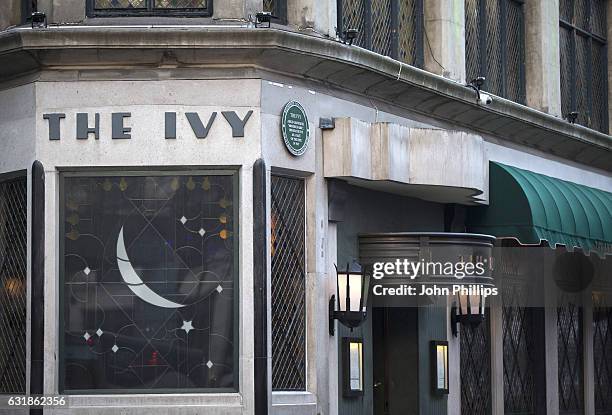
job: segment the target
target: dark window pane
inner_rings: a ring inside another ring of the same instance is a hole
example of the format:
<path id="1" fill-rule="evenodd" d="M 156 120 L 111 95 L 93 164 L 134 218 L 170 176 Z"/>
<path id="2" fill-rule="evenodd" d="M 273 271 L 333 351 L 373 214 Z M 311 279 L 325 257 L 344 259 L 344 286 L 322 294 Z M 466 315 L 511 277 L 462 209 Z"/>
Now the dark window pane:
<path id="1" fill-rule="evenodd" d="M 560 19 L 565 21 L 568 22 L 572 22 L 574 14 L 574 0 L 559 0 Z"/>
<path id="2" fill-rule="evenodd" d="M 477 77 L 482 75 L 482 71 L 480 67 L 481 46 L 480 29 L 480 23 L 481 19 L 480 14 L 480 0 L 465 0 L 465 40 L 466 62 L 466 77 L 468 82 Z"/>
<path id="3" fill-rule="evenodd" d="M 574 18 L 572 23 L 579 27 L 583 29 L 588 30 L 588 23 L 590 12 L 589 8 L 589 4 L 590 0 L 573 0 L 574 6 Z"/>
<path id="4" fill-rule="evenodd" d="M 207 0 L 155 0 L 154 4 L 155 8 L 166 9 L 173 9 L 194 8 L 192 9 L 201 8 L 207 8 Z"/>
<path id="5" fill-rule="evenodd" d="M 465 0 L 465 41 L 466 77 L 468 81 L 480 76 L 486 77 L 483 89 L 499 96 L 522 103 L 525 99 L 524 86 L 524 26 L 523 22 L 524 14 L 522 2 L 511 0 Z"/>
<path id="6" fill-rule="evenodd" d="M 577 119 L 578 123 L 605 133 L 609 132 L 608 119 L 608 96 L 606 40 L 606 2 L 602 0 L 581 0 L 573 2 L 562 0 L 560 4 L 560 60 L 561 78 L 560 76 L 562 114 L 566 119 L 570 112 L 576 111 L 578 115 Z M 572 8 L 572 18 L 567 20 L 568 7 Z"/>
<path id="7" fill-rule="evenodd" d="M 605 0 L 591 0 L 593 9 L 592 14 L 592 31 L 597 35 L 603 38 L 607 38 L 607 29 L 606 25 L 607 17 L 607 5 Z"/>
<path id="8" fill-rule="evenodd" d="M 598 415 L 606 415 L 611 413 L 612 409 L 612 308 L 605 301 L 605 295 L 598 298 L 594 296 L 593 303 L 593 347 L 595 379 L 594 383 L 595 389 L 595 413 Z"/>
<path id="9" fill-rule="evenodd" d="M 372 50 L 383 55 L 390 56 L 392 55 L 392 48 L 391 41 L 392 31 L 391 16 L 392 12 L 391 7 L 391 0 L 371 0 L 372 30 Z"/>
<path id="10" fill-rule="evenodd" d="M 27 187 L 25 177 L 14 180 L 0 182 L 0 393 L 24 394 L 26 390 L 26 320 L 27 264 Z"/>
<path id="11" fill-rule="evenodd" d="M 558 373 L 559 407 L 560 414 L 569 414 L 582 413 L 583 403 L 583 367 L 582 363 L 583 357 L 582 350 L 583 346 L 582 339 L 582 308 L 575 304 L 570 302 L 565 302 L 557 310 L 558 342 Z"/>
<path id="12" fill-rule="evenodd" d="M 391 0 L 339 0 L 340 7 L 338 11 L 338 25 L 342 33 L 349 29 L 355 29 L 359 32 L 353 44 L 369 49 L 377 53 L 394 58 L 411 65 L 421 65 L 423 58 L 422 15 L 423 0 L 404 0 L 395 2 Z"/>
<path id="13" fill-rule="evenodd" d="M 589 58 L 589 39 L 578 34 L 575 39 L 576 55 L 575 84 L 576 86 L 576 109 L 579 113 L 578 118 L 578 123 L 588 126 L 591 126 L 591 114 L 589 102 L 589 91 L 591 87 L 589 74 L 591 62 Z"/>
<path id="14" fill-rule="evenodd" d="M 95 0 L 94 7 L 97 9 L 118 9 L 141 8 L 146 8 L 146 0 Z"/>
<path id="15" fill-rule="evenodd" d="M 416 0 L 405 0 L 399 2 L 399 17 L 398 21 L 399 27 L 398 31 L 399 37 L 399 60 L 413 65 L 417 62 L 417 33 L 418 29 L 417 20 Z"/>
<path id="16" fill-rule="evenodd" d="M 461 389 L 461 414 L 480 415 L 487 415 L 491 413 L 491 384 L 490 361 L 490 336 L 489 323 L 490 319 L 488 309 L 484 323 L 476 325 L 465 324 L 460 326 L 460 367 Z"/>
<path id="17" fill-rule="evenodd" d="M 234 302 L 236 244 L 233 175 L 188 175 L 63 177 L 62 202 L 62 323 L 63 343 L 61 347 L 63 390 L 114 390 L 118 392 L 225 388 L 232 389 L 236 386 Z"/>
<path id="18" fill-rule="evenodd" d="M 560 27 L 560 75 L 561 97 L 561 105 L 563 117 L 569 113 L 576 110 L 575 105 L 572 101 L 573 69 L 572 70 L 573 60 L 571 57 L 573 56 L 572 33 L 570 30 L 564 27 Z"/>
<path id="19" fill-rule="evenodd" d="M 503 91 L 503 78 L 505 70 L 505 66 L 502 60 L 502 56 L 501 31 L 506 29 L 500 26 L 500 19 L 501 15 L 500 4 L 501 0 L 490 0 L 485 2 L 486 12 L 486 70 L 486 82 L 484 89 L 492 93 L 500 96 L 504 96 Z"/>
<path id="20" fill-rule="evenodd" d="M 507 53 L 506 73 L 507 77 L 506 84 L 506 97 L 514 101 L 521 102 L 525 102 L 524 82 L 523 69 L 525 48 L 523 47 L 524 43 L 523 8 L 521 4 L 514 1 L 509 1 L 507 5 L 507 34 L 506 45 Z"/>
<path id="21" fill-rule="evenodd" d="M 303 180 L 276 176 L 272 176 L 271 239 L 272 274 L 271 279 L 272 327 L 272 390 L 306 390 L 306 345 L 305 332 L 306 328 L 305 301 L 305 199 Z"/>
<path id="22" fill-rule="evenodd" d="M 504 410 L 506 414 L 535 414 L 536 409 L 534 369 L 535 367 L 535 339 L 533 315 L 533 309 L 519 306 L 521 300 L 528 295 L 526 286 L 519 284 L 505 284 L 503 294 L 503 356 L 504 378 Z"/>
<path id="23" fill-rule="evenodd" d="M 345 31 L 349 29 L 355 29 L 359 31 L 357 37 L 354 41 L 353 44 L 363 47 L 367 46 L 366 45 L 365 15 L 366 9 L 366 0 L 342 0 L 342 13 L 341 18 L 342 26 L 342 30 Z"/>
<path id="24" fill-rule="evenodd" d="M 592 90 L 593 96 L 591 120 L 592 127 L 601 131 L 607 131 L 608 117 L 608 110 L 607 79 L 606 45 L 594 40 L 592 41 Z"/>

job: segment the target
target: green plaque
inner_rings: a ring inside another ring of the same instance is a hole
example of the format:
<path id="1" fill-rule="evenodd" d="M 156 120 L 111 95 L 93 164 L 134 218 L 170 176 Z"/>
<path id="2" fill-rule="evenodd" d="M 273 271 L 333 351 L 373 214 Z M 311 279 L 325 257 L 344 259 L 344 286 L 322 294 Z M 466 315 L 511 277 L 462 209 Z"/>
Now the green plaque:
<path id="1" fill-rule="evenodd" d="M 282 127 L 282 134 L 284 142 L 289 152 L 295 156 L 300 156 L 305 153 L 308 147 L 310 133 L 308 119 L 305 111 L 301 104 L 295 101 L 290 101 L 284 106 L 281 123 Z"/>

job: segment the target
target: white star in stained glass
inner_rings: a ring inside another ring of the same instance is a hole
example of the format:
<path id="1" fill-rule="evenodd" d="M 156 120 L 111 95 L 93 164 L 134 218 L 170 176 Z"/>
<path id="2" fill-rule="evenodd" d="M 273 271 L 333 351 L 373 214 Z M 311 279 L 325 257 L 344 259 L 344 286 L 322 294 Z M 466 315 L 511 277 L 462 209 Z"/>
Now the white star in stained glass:
<path id="1" fill-rule="evenodd" d="M 213 364 L 210 360 L 206 363 L 206 365 L 209 369 L 212 368 Z"/>
<path id="2" fill-rule="evenodd" d="M 184 216 L 182 216 L 180 220 L 180 221 L 183 225 L 187 222 L 187 218 Z"/>
<path id="3" fill-rule="evenodd" d="M 85 332 L 83 336 L 86 341 L 90 339 L 89 338 L 92 336 L 87 332 Z"/>
<path id="4" fill-rule="evenodd" d="M 101 337 L 102 333 L 103 335 L 103 330 L 102 332 L 101 328 L 97 328 L 99 329 L 96 331 L 96 335 L 97 333 L 98 337 Z"/>
<path id="5" fill-rule="evenodd" d="M 206 232 L 202 227 L 199 231 L 200 236 L 203 237 Z"/>
<path id="6" fill-rule="evenodd" d="M 192 321 L 183 321 L 183 324 L 181 328 L 183 331 L 184 329 L 187 334 L 190 333 L 188 332 L 194 329 L 193 324 L 192 326 Z"/>
<path id="7" fill-rule="evenodd" d="M 87 267 L 82 271 L 86 274 L 84 275 L 89 275 L 91 271 L 92 270 L 88 267 Z"/>
<path id="8" fill-rule="evenodd" d="M 219 294 L 220 293 L 223 291 L 223 287 L 220 285 L 219 284 L 216 288 L 216 290 Z"/>
<path id="9" fill-rule="evenodd" d="M 119 350 L 119 349 L 117 345 L 116 344 L 110 349 L 115 353 Z"/>

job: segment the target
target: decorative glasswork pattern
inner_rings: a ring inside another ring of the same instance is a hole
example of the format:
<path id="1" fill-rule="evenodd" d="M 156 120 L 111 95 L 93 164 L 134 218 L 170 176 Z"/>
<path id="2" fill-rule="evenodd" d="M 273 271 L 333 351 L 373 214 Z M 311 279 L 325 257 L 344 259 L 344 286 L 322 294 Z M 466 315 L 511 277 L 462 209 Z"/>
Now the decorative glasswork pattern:
<path id="1" fill-rule="evenodd" d="M 605 133 L 609 132 L 608 117 L 608 102 L 607 61 L 606 57 L 607 43 L 607 32 L 606 0 L 560 0 L 559 5 L 560 29 L 560 41 L 561 105 L 562 115 L 567 118 L 568 113 L 578 112 L 576 122 Z"/>
<path id="2" fill-rule="evenodd" d="M 594 384 L 595 388 L 595 411 L 596 415 L 608 415 L 612 414 L 612 308 L 603 299 L 594 297 L 593 320 L 593 345 L 595 380 Z"/>
<path id="3" fill-rule="evenodd" d="M 95 9 L 119 9 L 142 8 L 146 8 L 146 0 L 95 0 Z"/>
<path id="4" fill-rule="evenodd" d="M 144 175 L 134 174 L 99 176 L 62 175 L 61 288 L 62 337 L 61 352 L 61 386 L 63 391 L 105 390 L 114 392 L 192 390 L 234 390 L 236 386 L 236 332 L 234 302 L 237 245 L 233 174 L 211 174 L 185 175 Z"/>
<path id="5" fill-rule="evenodd" d="M 411 65 L 421 66 L 423 62 L 423 0 L 339 0 L 338 5 L 338 29 L 341 36 L 347 29 L 354 29 L 358 32 L 353 44 L 396 59 Z"/>
<path id="6" fill-rule="evenodd" d="M 26 322 L 27 264 L 27 186 L 25 177 L 0 182 L 0 393 L 26 394 Z"/>
<path id="7" fill-rule="evenodd" d="M 155 0 L 155 8 L 168 9 L 179 9 L 190 8 L 194 9 L 201 8 L 206 8 L 206 0 Z"/>
<path id="8" fill-rule="evenodd" d="M 535 414 L 536 410 L 534 373 L 535 363 L 535 352 L 533 323 L 533 309 L 519 306 L 521 300 L 528 295 L 524 286 L 517 284 L 506 284 L 503 289 L 503 357 L 504 379 L 504 413 L 509 414 Z"/>
<path id="9" fill-rule="evenodd" d="M 466 71 L 468 81 L 482 75 L 487 79 L 482 89 L 517 102 L 525 102 L 525 89 L 524 64 L 525 54 L 523 1 L 518 0 L 465 0 L 466 62 Z"/>
<path id="10" fill-rule="evenodd" d="M 582 413 L 583 405 L 583 363 L 582 320 L 582 308 L 571 302 L 564 301 L 557 309 L 558 347 L 558 373 L 559 407 L 560 414 L 569 414 Z"/>
<path id="11" fill-rule="evenodd" d="M 460 340 L 460 366 L 461 388 L 461 413 L 473 415 L 486 415 L 491 413 L 491 390 L 490 355 L 490 335 L 488 310 L 487 315 L 483 323 L 476 325 L 461 325 L 459 334 Z"/>
<path id="12" fill-rule="evenodd" d="M 272 328 L 272 390 L 306 390 L 306 345 L 305 282 L 306 275 L 305 264 L 305 197 L 303 180 L 272 175 L 271 238 L 272 243 L 271 250 L 272 273 L 271 280 Z"/>

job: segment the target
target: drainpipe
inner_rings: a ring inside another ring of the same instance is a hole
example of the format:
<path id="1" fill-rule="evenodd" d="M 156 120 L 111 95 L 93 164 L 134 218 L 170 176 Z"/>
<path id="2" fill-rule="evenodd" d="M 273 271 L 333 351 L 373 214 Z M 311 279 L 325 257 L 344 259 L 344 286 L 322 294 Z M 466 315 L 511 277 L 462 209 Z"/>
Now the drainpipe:
<path id="1" fill-rule="evenodd" d="M 30 382 L 29 395 L 42 395 L 44 383 L 44 268 L 45 246 L 44 228 L 45 224 L 45 186 L 44 169 L 41 161 L 35 161 L 32 166 L 31 207 L 31 303 L 30 311 L 31 321 L 30 351 L 31 350 Z M 43 413 L 42 408 L 30 408 L 29 415 L 38 415 Z"/>
<path id="2" fill-rule="evenodd" d="M 259 158 L 254 164 L 253 169 L 253 248 L 254 255 L 253 262 L 254 345 L 254 403 L 255 415 L 267 415 L 269 411 L 268 357 L 267 344 L 267 261 L 268 257 L 267 244 L 266 169 L 264 160 Z"/>

